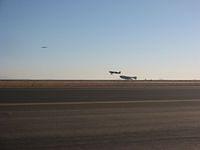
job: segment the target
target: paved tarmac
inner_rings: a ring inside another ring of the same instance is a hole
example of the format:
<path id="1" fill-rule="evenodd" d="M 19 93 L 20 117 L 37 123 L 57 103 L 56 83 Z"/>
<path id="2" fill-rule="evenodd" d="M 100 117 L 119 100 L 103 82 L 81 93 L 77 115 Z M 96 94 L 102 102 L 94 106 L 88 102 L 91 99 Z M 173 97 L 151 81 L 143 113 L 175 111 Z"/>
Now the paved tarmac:
<path id="1" fill-rule="evenodd" d="M 145 87 L 137 86 L 133 88 L 129 87 L 123 88 L 74 88 L 19 88 L 0 88 L 0 103 L 10 103 L 17 102 L 15 103 L 26 102 L 26 103 L 33 102 L 74 102 L 87 101 L 85 102 L 92 101 L 123 101 L 146 100 L 163 100 L 186 99 L 196 99 L 200 98 L 200 86 L 191 86 L 185 85 L 187 86 L 149 86 Z"/>
<path id="2" fill-rule="evenodd" d="M 4 150 L 9 149 L 26 150 L 30 149 L 45 150 L 61 149 L 84 150 L 92 149 L 103 150 L 111 149 L 122 150 L 126 149 L 147 150 L 200 150 L 200 86 L 149 86 L 151 87 L 117 88 L 104 88 L 92 89 L 88 88 L 80 89 L 82 88 L 70 89 L 66 88 L 48 89 L 0 89 L 0 149 Z"/>

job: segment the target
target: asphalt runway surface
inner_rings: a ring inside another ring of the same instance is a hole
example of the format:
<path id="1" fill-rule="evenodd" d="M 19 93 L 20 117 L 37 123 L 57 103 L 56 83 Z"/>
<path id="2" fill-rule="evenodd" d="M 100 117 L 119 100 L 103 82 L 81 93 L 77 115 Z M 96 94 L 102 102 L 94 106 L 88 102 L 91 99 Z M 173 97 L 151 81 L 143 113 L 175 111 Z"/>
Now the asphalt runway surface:
<path id="1" fill-rule="evenodd" d="M 116 149 L 122 150 L 126 149 L 147 150 L 200 150 L 200 86 L 185 86 L 155 86 L 127 88 L 77 88 L 73 89 L 65 88 L 29 88 L 31 89 L 16 88 L 0 89 L 0 149 L 18 149 L 23 150 L 32 149 L 42 150 L 46 149 L 51 150 L 55 149 L 90 150 L 96 149 L 99 150 Z"/>

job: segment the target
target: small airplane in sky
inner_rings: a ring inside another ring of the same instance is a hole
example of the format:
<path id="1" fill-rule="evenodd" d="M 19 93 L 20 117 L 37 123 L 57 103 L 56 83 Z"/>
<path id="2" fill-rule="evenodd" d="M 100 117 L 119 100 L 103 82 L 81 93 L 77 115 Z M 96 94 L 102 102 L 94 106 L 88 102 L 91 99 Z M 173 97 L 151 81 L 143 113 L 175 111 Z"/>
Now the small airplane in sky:
<path id="1" fill-rule="evenodd" d="M 40 48 L 49 48 L 47 46 L 43 46 Z"/>
<path id="2" fill-rule="evenodd" d="M 121 71 L 109 71 L 109 72 L 111 75 L 114 74 L 121 74 Z"/>
<path id="3" fill-rule="evenodd" d="M 129 76 L 121 75 L 120 78 L 126 80 L 134 80 L 132 79 L 137 80 L 137 76 Z"/>

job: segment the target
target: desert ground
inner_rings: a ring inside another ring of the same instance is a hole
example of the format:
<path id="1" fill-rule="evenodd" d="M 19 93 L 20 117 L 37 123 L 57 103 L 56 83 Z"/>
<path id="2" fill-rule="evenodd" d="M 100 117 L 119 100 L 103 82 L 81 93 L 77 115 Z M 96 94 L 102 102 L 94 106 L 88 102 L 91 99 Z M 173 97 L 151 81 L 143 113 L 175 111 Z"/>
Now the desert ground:
<path id="1" fill-rule="evenodd" d="M 200 149 L 200 81 L 196 80 L 192 81 L 185 80 L 179 81 L 168 80 L 146 81 L 123 81 L 119 80 L 107 81 L 75 81 L 68 81 L 64 80 L 60 81 L 55 81 L 48 80 L 44 81 L 23 80 L 19 81 L 15 80 L 2 80 L 0 83 L 0 149 L 7 150 L 18 149 L 23 150 L 32 149 L 50 149 L 91 150 L 95 149 L 104 150 L 111 149 L 122 150 L 126 149 L 149 150 L 195 150 Z"/>

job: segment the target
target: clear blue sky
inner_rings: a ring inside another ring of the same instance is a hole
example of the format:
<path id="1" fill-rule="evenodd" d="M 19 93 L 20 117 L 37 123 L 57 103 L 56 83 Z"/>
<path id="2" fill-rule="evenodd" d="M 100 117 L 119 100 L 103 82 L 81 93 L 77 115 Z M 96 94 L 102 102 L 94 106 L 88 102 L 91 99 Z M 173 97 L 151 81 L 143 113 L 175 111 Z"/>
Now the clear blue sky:
<path id="1" fill-rule="evenodd" d="M 141 79 L 200 79 L 200 0 L 0 0 L 0 78 L 21 79 L 117 79 L 118 77 L 112 77 L 106 72 L 109 70 L 120 70 L 127 75 L 136 75 Z M 47 45 L 46 49 L 40 48 Z"/>

